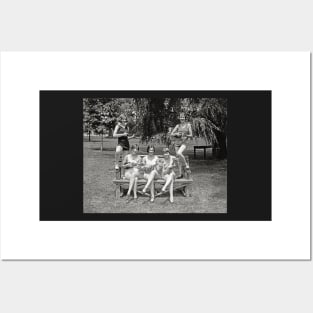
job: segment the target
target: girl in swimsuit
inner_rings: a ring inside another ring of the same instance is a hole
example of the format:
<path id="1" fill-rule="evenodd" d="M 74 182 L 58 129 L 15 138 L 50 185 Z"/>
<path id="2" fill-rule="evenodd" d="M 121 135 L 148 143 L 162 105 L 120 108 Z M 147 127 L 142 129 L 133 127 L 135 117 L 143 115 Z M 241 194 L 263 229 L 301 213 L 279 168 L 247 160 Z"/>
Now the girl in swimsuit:
<path id="1" fill-rule="evenodd" d="M 127 198 L 128 200 L 133 187 L 134 199 L 137 199 L 137 182 L 139 174 L 139 169 L 141 161 L 141 157 L 138 154 L 138 145 L 132 145 L 131 148 L 131 153 L 126 155 L 123 161 L 123 166 L 125 169 L 125 178 L 129 179 L 129 188 L 127 194 Z"/>
<path id="2" fill-rule="evenodd" d="M 119 118 L 116 126 L 113 133 L 113 138 L 118 138 L 118 143 L 116 147 L 115 156 L 115 169 L 118 170 L 119 168 L 118 164 L 120 157 L 123 153 L 125 151 L 129 151 L 129 139 L 133 138 L 135 136 L 129 137 L 128 138 L 127 121 L 126 116 L 122 114 Z"/>
<path id="3" fill-rule="evenodd" d="M 172 204 L 173 202 L 173 188 L 175 176 L 175 173 L 173 169 L 175 166 L 176 159 L 175 157 L 170 155 L 168 147 L 163 149 L 164 155 L 164 160 L 163 160 L 161 176 L 165 181 L 165 183 L 161 190 L 162 191 L 158 194 L 162 194 L 166 193 L 166 190 L 169 185 L 170 201 Z"/>
<path id="4" fill-rule="evenodd" d="M 177 178 L 181 178 L 183 177 L 182 172 L 182 166 L 186 167 L 187 170 L 189 170 L 189 167 L 183 154 L 187 147 L 187 142 L 189 138 L 192 138 L 192 129 L 190 123 L 186 122 L 184 113 L 180 113 L 180 124 L 176 125 L 174 129 L 173 129 L 171 133 L 171 137 L 174 139 L 175 145 L 175 151 L 179 161 L 178 163 L 179 175 Z"/>
<path id="5" fill-rule="evenodd" d="M 148 146 L 147 150 L 148 154 L 148 155 L 144 156 L 142 162 L 143 163 L 144 177 L 147 181 L 147 182 L 142 191 L 145 195 L 146 193 L 148 188 L 150 187 L 150 194 L 151 198 L 150 201 L 154 203 L 154 184 L 152 183 L 156 175 L 158 174 L 156 168 L 158 161 L 158 157 L 154 155 L 155 150 L 154 146 Z"/>

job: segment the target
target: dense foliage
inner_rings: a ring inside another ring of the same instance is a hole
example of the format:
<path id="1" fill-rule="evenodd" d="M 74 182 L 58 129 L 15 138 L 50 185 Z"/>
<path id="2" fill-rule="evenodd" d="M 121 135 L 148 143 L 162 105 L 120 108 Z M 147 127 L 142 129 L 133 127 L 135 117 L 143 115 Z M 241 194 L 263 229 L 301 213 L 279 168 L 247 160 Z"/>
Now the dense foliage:
<path id="1" fill-rule="evenodd" d="M 117 122 L 118 117 L 121 113 L 125 114 L 128 120 L 128 128 L 130 134 L 134 134 L 141 137 L 142 141 L 150 142 L 154 141 L 170 145 L 170 138 L 169 134 L 172 128 L 179 123 L 179 114 L 184 111 L 187 121 L 191 124 L 194 136 L 204 138 L 207 144 L 212 144 L 214 148 L 218 150 L 219 157 L 223 158 L 227 155 L 226 140 L 227 116 L 227 99 L 221 98 L 111 98 L 89 98 L 83 100 L 84 110 L 84 131 L 89 134 L 93 132 L 102 136 L 107 133 L 111 134 Z"/>

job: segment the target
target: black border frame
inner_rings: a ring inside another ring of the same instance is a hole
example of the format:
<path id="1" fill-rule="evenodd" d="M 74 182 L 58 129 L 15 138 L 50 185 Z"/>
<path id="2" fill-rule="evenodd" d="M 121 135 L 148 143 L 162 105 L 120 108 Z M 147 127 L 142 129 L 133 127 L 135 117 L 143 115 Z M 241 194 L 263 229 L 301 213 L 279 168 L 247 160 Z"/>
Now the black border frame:
<path id="1" fill-rule="evenodd" d="M 111 221 L 121 220 L 134 221 L 181 221 L 271 221 L 271 153 L 272 149 L 271 144 L 272 113 L 271 108 L 271 91 L 40 91 L 40 213 L 39 220 L 44 221 Z M 178 214 L 160 213 L 129 214 L 83 213 L 83 160 L 82 99 L 90 97 L 226 97 L 228 101 L 228 163 L 227 186 L 227 214 L 199 213 Z M 66 141 L 62 139 L 66 132 Z"/>

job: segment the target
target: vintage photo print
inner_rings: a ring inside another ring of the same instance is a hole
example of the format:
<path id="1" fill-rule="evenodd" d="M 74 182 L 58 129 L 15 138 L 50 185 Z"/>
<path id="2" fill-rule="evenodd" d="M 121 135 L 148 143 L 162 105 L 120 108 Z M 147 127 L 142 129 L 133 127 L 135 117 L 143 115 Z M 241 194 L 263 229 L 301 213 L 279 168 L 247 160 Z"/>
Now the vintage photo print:
<path id="1" fill-rule="evenodd" d="M 271 220 L 271 91 L 141 91 L 81 91 L 40 91 L 40 220 L 141 220 Z"/>
<path id="2" fill-rule="evenodd" d="M 227 213 L 227 111 L 228 99 L 224 97 L 192 98 L 180 97 L 103 98 L 83 98 L 83 209 L 85 213 Z"/>
<path id="3" fill-rule="evenodd" d="M 309 127 L 309 77 L 310 53 L 304 53 L 95 53 L 29 53 L 1 53 L 2 104 L 7 117 L 3 119 L 3 129 L 9 130 L 4 146 L 7 160 L 12 160 L 11 165 L 3 168 L 10 191 L 2 208 L 1 238 L 2 256 L 8 259 L 268 259 L 306 259 L 310 257 L 310 221 L 309 198 L 303 184 L 307 180 L 309 160 L 303 156 L 291 172 L 292 177 L 288 179 L 293 156 L 285 150 L 291 142 L 297 142 L 309 156 L 309 147 L 305 145 Z M 14 141 L 21 129 L 27 130 L 28 140 Z M 13 116 L 22 127 L 11 127 Z M 296 125 L 296 132 L 290 130 L 290 118 Z M 302 109 L 295 111 L 295 103 Z M 295 231 L 290 232 L 290 224 Z"/>

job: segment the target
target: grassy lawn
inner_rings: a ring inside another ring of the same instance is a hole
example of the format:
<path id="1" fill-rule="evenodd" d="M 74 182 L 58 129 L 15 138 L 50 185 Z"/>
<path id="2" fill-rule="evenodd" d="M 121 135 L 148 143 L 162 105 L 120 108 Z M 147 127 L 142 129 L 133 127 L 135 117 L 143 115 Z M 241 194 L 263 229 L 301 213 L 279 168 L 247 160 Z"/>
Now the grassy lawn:
<path id="1" fill-rule="evenodd" d="M 104 151 L 100 151 L 100 139 L 97 137 L 93 137 L 91 143 L 84 137 L 84 212 L 87 213 L 227 213 L 227 160 L 220 161 L 211 159 L 205 160 L 193 160 L 193 149 L 192 144 L 185 154 L 189 155 L 191 172 L 193 180 L 192 197 L 185 197 L 178 191 L 174 193 L 174 203 L 172 204 L 168 201 L 168 196 L 164 196 L 156 198 L 154 203 L 150 203 L 148 197 L 141 197 L 139 194 L 137 201 L 132 200 L 127 202 L 125 198 L 115 199 L 115 185 L 111 182 L 115 178 L 114 161 L 114 157 L 115 147 L 117 140 L 109 138 L 104 138 Z M 146 146 L 133 139 L 129 144 L 139 143 L 141 154 L 146 154 Z M 162 147 L 156 147 L 156 154 L 162 154 Z M 199 151 L 199 159 L 203 153 Z"/>

